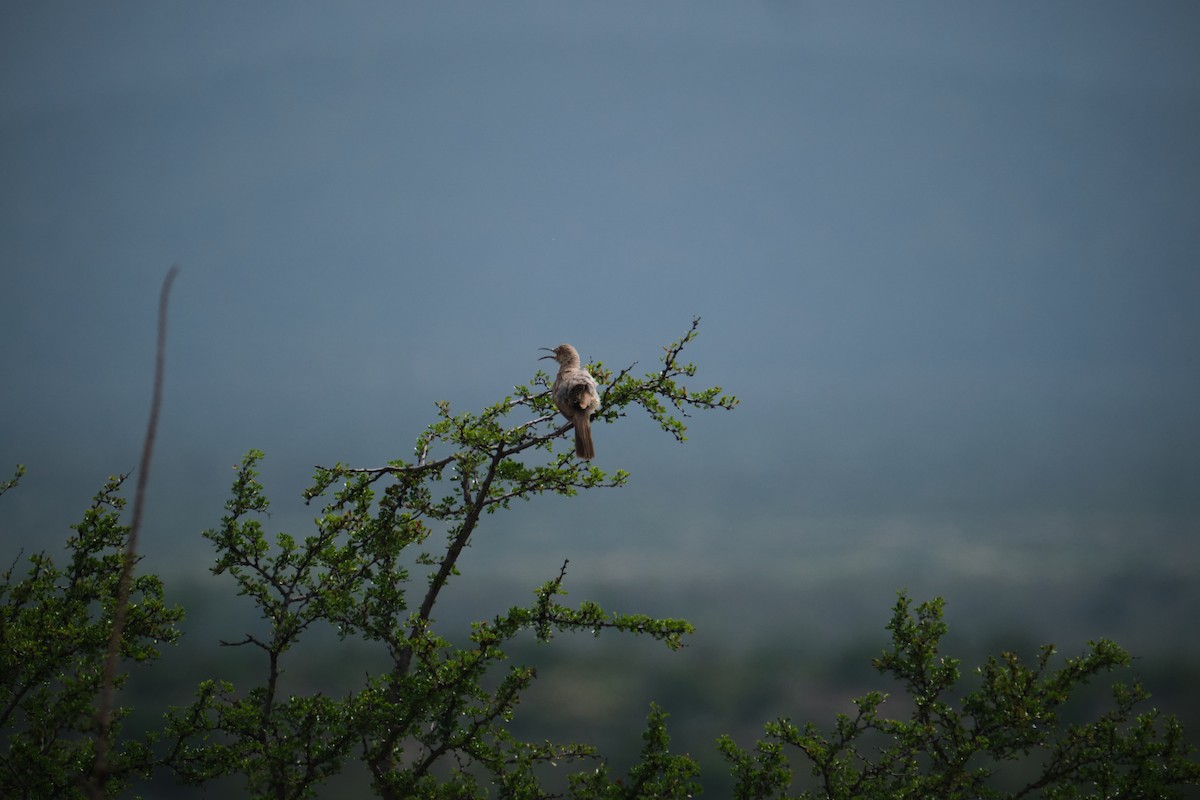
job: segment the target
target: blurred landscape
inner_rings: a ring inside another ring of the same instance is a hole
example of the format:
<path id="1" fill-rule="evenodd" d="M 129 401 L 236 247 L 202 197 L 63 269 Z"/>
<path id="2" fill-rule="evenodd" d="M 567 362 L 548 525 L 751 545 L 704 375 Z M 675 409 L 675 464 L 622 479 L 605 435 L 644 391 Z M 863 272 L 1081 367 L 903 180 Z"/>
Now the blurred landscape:
<path id="1" fill-rule="evenodd" d="M 183 643 L 130 681 L 131 703 L 184 703 L 201 677 L 248 678 L 254 654 L 217 647 L 258 622 L 227 579 L 208 575 L 212 555 L 200 532 L 219 523 L 236 463 L 249 448 L 263 449 L 270 532 L 307 533 L 315 511 L 299 498 L 317 464 L 375 465 L 405 457 L 442 398 L 464 412 L 497 400 L 534 375 L 539 348 L 569 340 L 586 359 L 645 372 L 699 314 L 696 386 L 720 385 L 743 401 L 735 411 L 695 415 L 682 446 L 636 415 L 596 430 L 597 465 L 633 473 L 629 487 L 572 498 L 541 498 L 486 520 L 436 616 L 448 635 L 530 598 L 569 558 L 566 601 L 688 619 L 698 630 L 681 652 L 619 637 L 565 637 L 518 653 L 541 671 L 513 726 L 528 736 L 591 740 L 625 766 L 632 760 L 651 700 L 668 710 L 674 747 L 701 759 L 710 797 L 726 791 L 713 740 L 726 731 L 748 745 L 778 715 L 824 725 L 882 679 L 871 670 L 897 592 L 947 598 L 948 646 L 968 667 L 1003 649 L 1031 657 L 1048 641 L 1066 658 L 1104 636 L 1129 649 L 1156 706 L 1177 715 L 1200 744 L 1200 647 L 1192 634 L 1200 608 L 1200 58 L 1200 10 L 1188 3 L 920 3 L 404 4 L 44 4 L 0 7 L 0 477 L 22 462 L 30 473 L 0 501 L 0 558 L 57 551 L 106 476 L 136 466 L 150 397 L 156 293 L 170 263 L 183 266 L 172 296 L 165 400 L 143 537 L 144 563 L 188 611 Z M 339 687 L 368 669 L 373 655 L 321 632 L 288 672 L 298 686 Z"/>

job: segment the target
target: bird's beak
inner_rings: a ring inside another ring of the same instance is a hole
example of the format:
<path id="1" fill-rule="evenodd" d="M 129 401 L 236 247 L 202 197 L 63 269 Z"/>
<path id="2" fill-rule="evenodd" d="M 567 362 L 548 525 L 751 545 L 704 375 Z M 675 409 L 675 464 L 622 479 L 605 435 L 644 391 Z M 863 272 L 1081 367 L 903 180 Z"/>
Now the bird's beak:
<path id="1" fill-rule="evenodd" d="M 539 360 L 543 360 L 556 357 L 556 354 L 554 350 L 550 348 L 543 348 L 537 348 L 540 350 L 545 350 L 550 352 L 552 354 L 545 356 L 539 357 L 538 361 Z"/>

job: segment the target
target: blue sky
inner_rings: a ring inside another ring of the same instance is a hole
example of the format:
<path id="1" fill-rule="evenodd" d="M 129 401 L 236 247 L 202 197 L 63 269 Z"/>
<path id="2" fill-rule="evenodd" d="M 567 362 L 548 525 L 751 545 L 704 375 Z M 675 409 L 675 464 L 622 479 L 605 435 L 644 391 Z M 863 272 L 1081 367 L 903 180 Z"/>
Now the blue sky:
<path id="1" fill-rule="evenodd" d="M 851 580 L 895 566 L 880 595 L 917 580 L 939 585 L 939 566 L 971 576 L 988 564 L 1087 564 L 1099 552 L 1116 562 L 1149 549 L 1137 568 L 1158 576 L 1194 563 L 1200 503 L 1200 224 L 1200 12 L 1190 3 L 455 3 L 42 3 L 0 7 L 0 336 L 4 349 L 0 460 L 29 465 L 30 475 L 0 508 L 5 541 L 56 542 L 107 474 L 135 465 L 150 392 L 155 296 L 169 264 L 182 265 L 172 302 L 166 399 L 153 484 L 151 557 L 203 550 L 195 531 L 217 522 L 234 461 L 250 447 L 264 448 L 280 526 L 302 525 L 308 511 L 294 503 L 314 462 L 375 463 L 405 455 L 438 398 L 475 408 L 532 376 L 539 348 L 570 340 L 589 359 L 647 365 L 700 314 L 699 376 L 743 398 L 734 414 L 697 418 L 685 448 L 651 436 L 644 420 L 596 434 L 601 465 L 632 469 L 636 484 L 615 511 L 610 497 L 580 502 L 607 527 L 588 541 L 605 554 L 594 580 L 653 560 L 654 547 L 605 533 L 652 526 L 705 570 L 734 554 L 747 572 L 810 568 L 804 542 L 821 542 Z M 515 522 L 514 564 L 548 548 L 534 515 Z M 555 542 L 538 574 L 562 560 Z M 1014 525 L 1056 534 L 1007 535 Z"/>

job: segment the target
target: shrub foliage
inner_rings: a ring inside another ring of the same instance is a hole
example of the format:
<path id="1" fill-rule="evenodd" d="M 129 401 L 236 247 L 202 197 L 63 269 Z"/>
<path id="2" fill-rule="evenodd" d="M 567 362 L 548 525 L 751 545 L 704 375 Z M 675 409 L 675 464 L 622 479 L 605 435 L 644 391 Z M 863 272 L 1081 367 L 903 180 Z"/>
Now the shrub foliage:
<path id="1" fill-rule="evenodd" d="M 640 761 L 624 776 L 613 776 L 601 755 L 584 742 L 524 741 L 507 725 L 537 672 L 508 660 L 509 645 L 520 635 L 548 642 L 561 632 L 618 633 L 652 637 L 674 650 L 693 629 L 686 621 L 607 611 L 594 602 L 563 603 L 567 564 L 533 592 L 531 603 L 484 616 L 463 633 L 440 629 L 434 611 L 460 575 L 460 557 L 489 515 L 536 496 L 622 486 L 630 476 L 575 460 L 548 393 L 549 376 L 539 370 L 532 381 L 477 414 L 437 404 L 437 420 L 418 436 L 412 456 L 376 467 L 320 466 L 302 499 L 318 510 L 312 533 L 267 532 L 269 503 L 256 476 L 263 453 L 252 450 L 241 460 L 221 524 L 203 533 L 215 550 L 214 572 L 257 610 L 261 623 L 222 645 L 256 651 L 257 677 L 239 685 L 214 679 L 200 682 L 187 706 L 162 710 L 160 727 L 143 735 L 125 734 L 120 723 L 130 709 L 117 707 L 111 726 L 98 724 L 96 710 L 129 528 L 120 523 L 122 476 L 110 479 L 74 530 L 63 566 L 42 553 L 12 562 L 0 591 L 0 797 L 121 796 L 141 777 L 203 787 L 218 779 L 239 781 L 250 798 L 306 799 L 352 764 L 366 769 L 374 795 L 383 798 L 684 798 L 700 794 L 699 769 L 691 757 L 670 752 L 665 711 L 654 704 L 647 719 Z M 1113 685 L 1112 707 L 1090 721 L 1065 724 L 1059 710 L 1078 686 L 1130 659 L 1108 641 L 1052 670 L 1050 647 L 1031 666 L 1006 653 L 978 669 L 976 689 L 957 693 L 959 663 L 938 653 L 944 630 L 939 599 L 916 607 L 902 595 L 891 620 L 892 645 L 875 666 L 898 681 L 912 710 L 907 720 L 883 717 L 886 694 L 874 692 L 856 700 L 856 714 L 839 717 L 831 733 L 783 719 L 767 724 L 764 739 L 745 751 L 726 736 L 717 744 L 734 774 L 736 798 L 829 797 L 1164 797 L 1200 775 L 1176 721 L 1154 712 L 1134 713 L 1148 695 L 1138 686 Z M 588 366 L 604 391 L 596 423 L 615 423 L 639 407 L 675 440 L 685 440 L 685 418 L 696 410 L 733 408 L 738 401 L 718 388 L 689 388 L 697 368 L 680 357 L 697 333 L 697 319 L 681 339 L 665 347 L 658 368 L 637 377 L 632 366 L 615 372 L 596 362 Z M 318 628 L 368 644 L 385 664 L 337 696 L 288 685 L 283 676 L 300 642 Z M 165 605 L 159 579 L 138 573 L 132 585 L 118 651 L 125 664 L 154 661 L 162 644 L 176 642 L 182 610 Z M 996 788 L 996 766 L 1022 759 L 1037 763 L 1037 774 L 1011 790 Z M 804 790 L 802 762 L 810 767 L 815 784 Z M 106 752 L 103 771 L 96 769 L 98 749 Z M 22 469 L 0 491 L 17 485 Z"/>

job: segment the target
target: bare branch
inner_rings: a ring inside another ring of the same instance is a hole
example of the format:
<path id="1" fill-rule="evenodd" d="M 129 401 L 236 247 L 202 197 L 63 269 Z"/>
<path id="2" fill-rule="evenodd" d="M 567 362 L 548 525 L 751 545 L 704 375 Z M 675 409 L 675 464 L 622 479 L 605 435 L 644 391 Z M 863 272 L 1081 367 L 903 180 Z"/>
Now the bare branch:
<path id="1" fill-rule="evenodd" d="M 104 785 L 110 773 L 108 757 L 112 742 L 112 701 L 121 642 L 123 638 L 134 565 L 136 560 L 137 544 L 161 405 L 165 359 L 168 302 L 170 289 L 180 269 L 174 264 L 168 271 L 163 283 L 159 299 L 155 372 L 151 406 L 136 488 L 132 520 L 118 585 L 112 625 L 96 714 L 95 748 L 96 756 L 89 782 L 89 792 L 97 800 L 105 796 Z"/>

